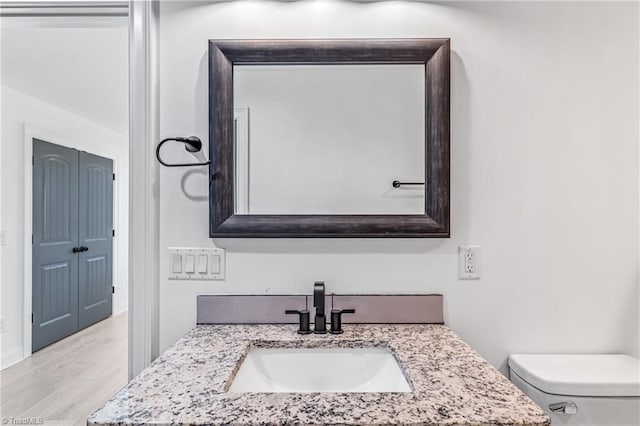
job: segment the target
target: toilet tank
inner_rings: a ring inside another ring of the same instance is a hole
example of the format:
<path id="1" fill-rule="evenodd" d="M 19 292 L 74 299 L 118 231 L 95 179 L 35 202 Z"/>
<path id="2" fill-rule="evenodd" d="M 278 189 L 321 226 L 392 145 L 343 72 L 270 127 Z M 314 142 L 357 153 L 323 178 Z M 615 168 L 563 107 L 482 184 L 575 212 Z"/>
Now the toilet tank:
<path id="1" fill-rule="evenodd" d="M 540 406 L 551 417 L 552 425 L 583 426 L 640 426 L 640 360 L 627 355 L 618 354 L 568 355 L 544 354 L 517 354 L 509 356 L 509 365 L 511 381 Z"/>

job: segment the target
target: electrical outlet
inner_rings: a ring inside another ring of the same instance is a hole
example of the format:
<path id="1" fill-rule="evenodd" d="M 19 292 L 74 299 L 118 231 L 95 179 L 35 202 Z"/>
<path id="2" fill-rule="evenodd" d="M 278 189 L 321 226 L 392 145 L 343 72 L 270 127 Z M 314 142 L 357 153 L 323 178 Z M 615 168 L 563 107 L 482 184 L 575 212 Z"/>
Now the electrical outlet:
<path id="1" fill-rule="evenodd" d="M 467 246 L 460 246 L 458 251 L 459 257 L 458 271 L 460 280 L 476 280 L 480 279 L 480 246 L 474 245 Z"/>

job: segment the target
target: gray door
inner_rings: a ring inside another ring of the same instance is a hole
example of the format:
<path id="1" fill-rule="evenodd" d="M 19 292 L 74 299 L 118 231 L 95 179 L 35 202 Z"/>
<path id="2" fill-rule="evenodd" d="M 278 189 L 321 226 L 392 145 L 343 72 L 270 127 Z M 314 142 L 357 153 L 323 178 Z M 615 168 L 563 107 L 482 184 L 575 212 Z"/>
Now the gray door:
<path id="1" fill-rule="evenodd" d="M 35 351 L 111 315 L 112 303 L 112 241 L 113 207 L 112 161 L 98 156 L 34 139 L 33 202 L 33 268 L 32 301 L 33 307 L 32 350 Z"/>
<path id="2" fill-rule="evenodd" d="M 72 251 L 78 241 L 78 151 L 34 139 L 33 184 L 33 241 L 32 302 L 33 306 L 32 343 L 33 352 L 78 330 L 78 255 Z"/>
<path id="3" fill-rule="evenodd" d="M 84 249 L 79 254 L 79 328 L 83 328 L 110 316 L 112 311 L 112 269 L 113 195 L 113 169 L 111 160 L 81 151 L 79 157 L 79 245 Z"/>

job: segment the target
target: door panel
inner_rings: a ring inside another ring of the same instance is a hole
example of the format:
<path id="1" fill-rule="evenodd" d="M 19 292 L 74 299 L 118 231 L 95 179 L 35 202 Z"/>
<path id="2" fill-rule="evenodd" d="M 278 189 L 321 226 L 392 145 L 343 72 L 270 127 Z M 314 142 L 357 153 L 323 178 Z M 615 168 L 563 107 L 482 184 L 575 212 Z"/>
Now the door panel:
<path id="1" fill-rule="evenodd" d="M 48 325 L 66 318 L 70 316 L 70 296 L 69 292 L 70 272 L 70 262 L 61 262 L 48 265 L 42 265 L 41 274 L 42 294 L 42 307 L 41 326 Z"/>
<path id="2" fill-rule="evenodd" d="M 78 151 L 34 139 L 33 190 L 33 235 L 32 304 L 33 313 L 32 336 L 32 350 L 35 351 L 76 331 L 78 327 L 78 267 L 77 256 L 72 250 L 78 240 Z"/>
<path id="3" fill-rule="evenodd" d="M 80 208 L 79 223 L 79 245 L 88 248 L 79 254 L 79 329 L 111 316 L 112 311 L 112 274 L 113 182 L 112 177 L 113 165 L 111 160 L 84 152 L 79 152 L 79 204 Z"/>

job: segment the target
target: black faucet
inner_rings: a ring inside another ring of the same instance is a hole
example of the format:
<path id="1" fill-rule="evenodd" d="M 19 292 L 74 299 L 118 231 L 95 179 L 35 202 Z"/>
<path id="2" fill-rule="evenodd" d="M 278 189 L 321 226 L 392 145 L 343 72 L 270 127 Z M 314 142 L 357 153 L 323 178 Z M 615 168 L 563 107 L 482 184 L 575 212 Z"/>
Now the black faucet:
<path id="1" fill-rule="evenodd" d="M 319 334 L 323 334 L 327 333 L 326 323 L 325 306 L 325 287 L 324 282 L 319 281 L 314 283 L 314 306 L 315 310 L 314 329 L 314 333 Z"/>

